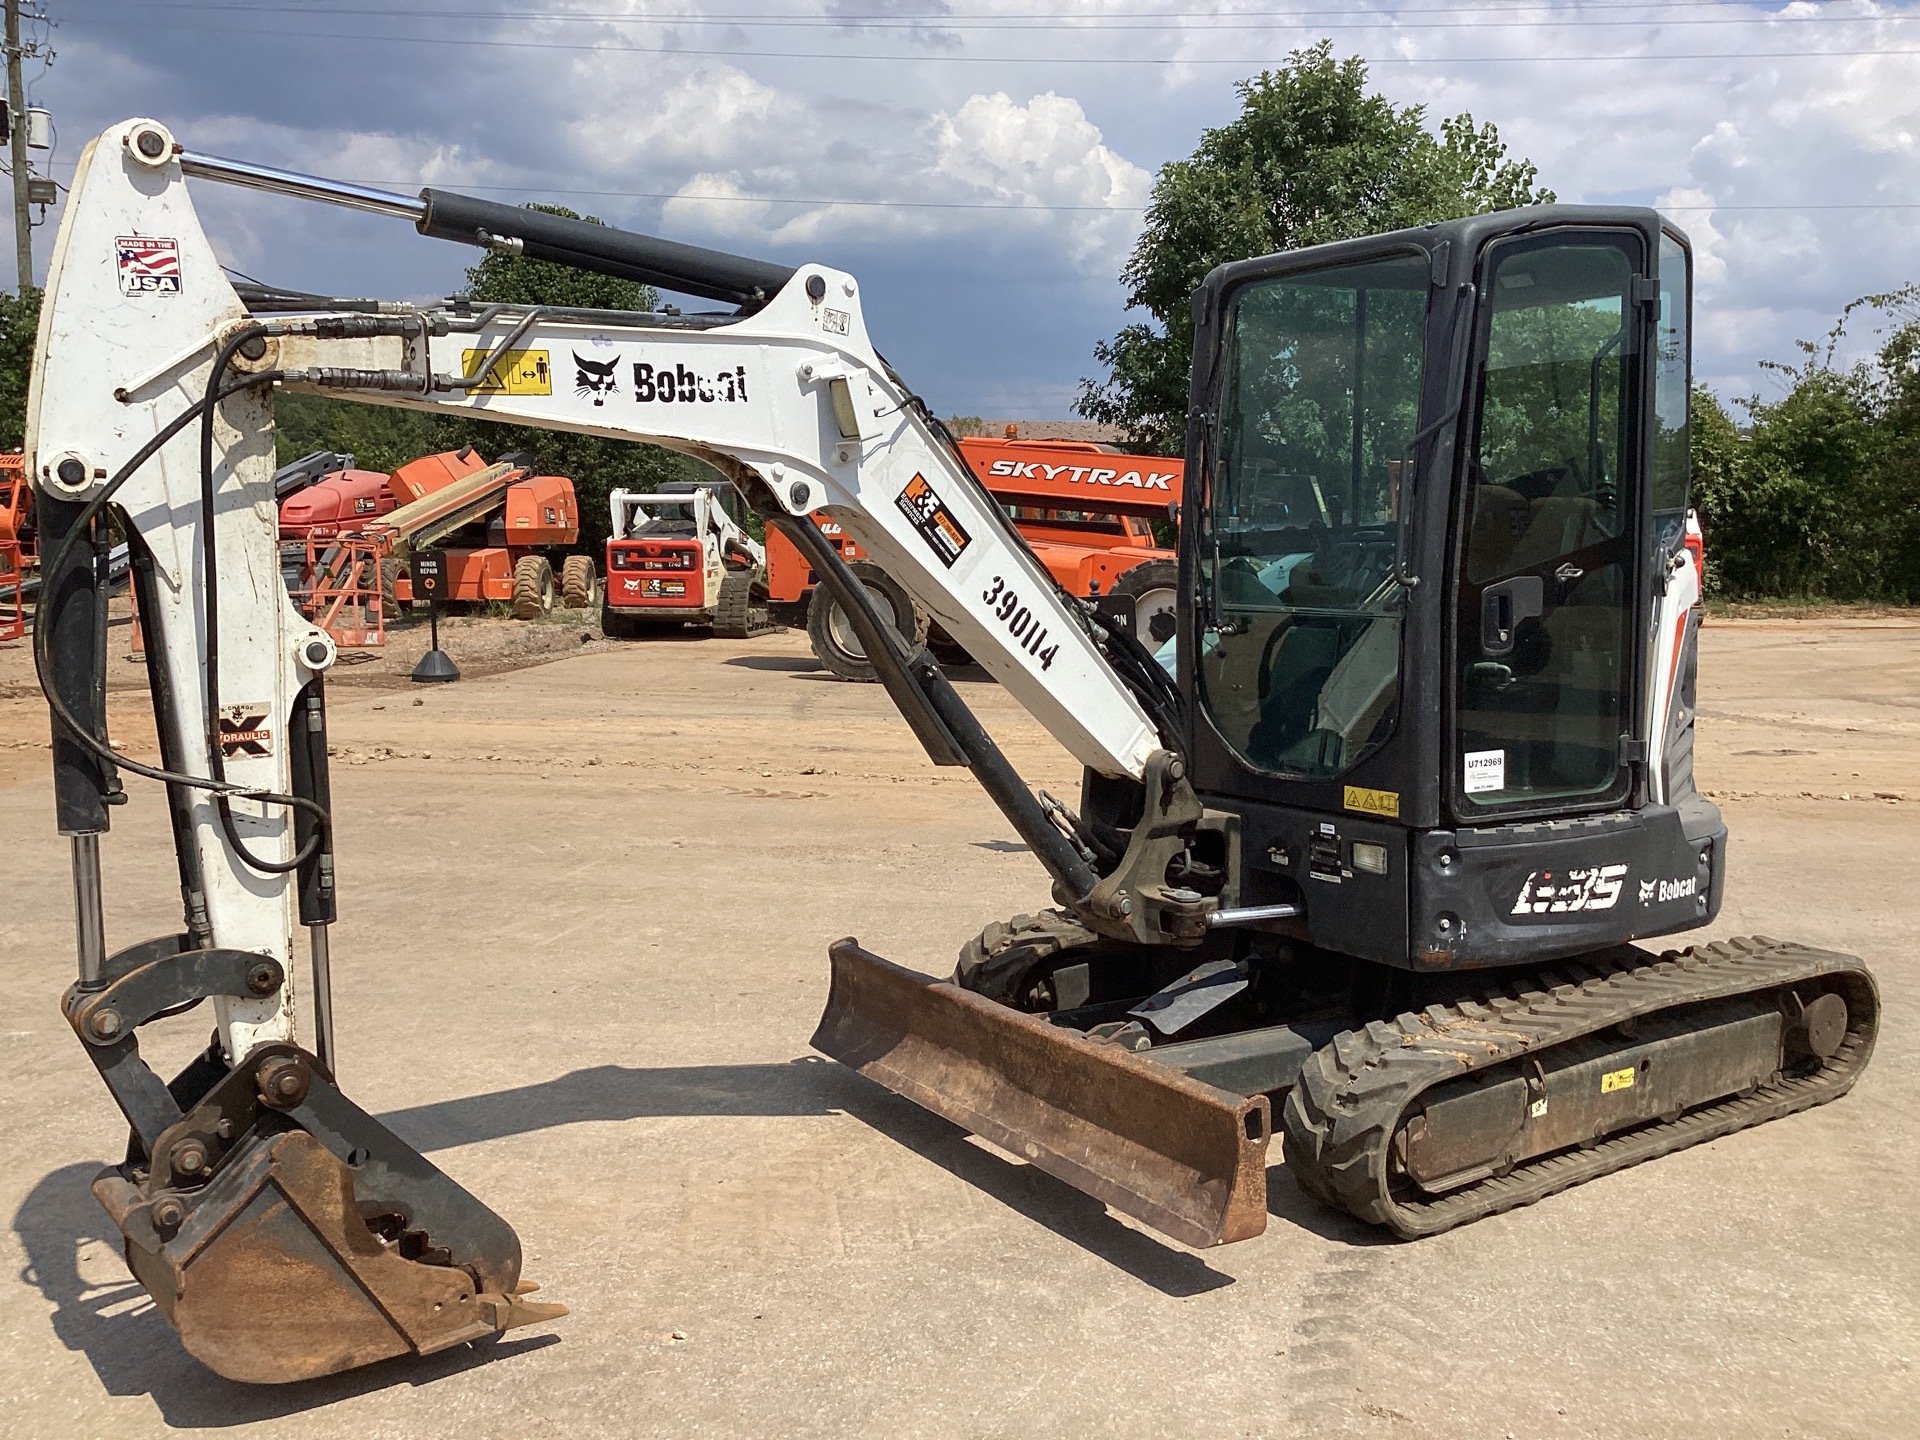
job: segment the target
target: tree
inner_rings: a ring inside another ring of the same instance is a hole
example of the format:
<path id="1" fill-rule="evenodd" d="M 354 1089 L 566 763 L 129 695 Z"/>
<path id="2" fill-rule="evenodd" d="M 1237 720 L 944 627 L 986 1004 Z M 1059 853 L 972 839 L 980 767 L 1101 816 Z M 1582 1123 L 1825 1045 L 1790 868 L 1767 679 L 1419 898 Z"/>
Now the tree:
<path id="1" fill-rule="evenodd" d="M 1121 426 L 1132 449 L 1169 454 L 1183 448 L 1191 343 L 1190 295 L 1214 266 L 1228 261 L 1492 210 L 1552 201 L 1552 192 L 1535 187 L 1536 167 L 1508 156 L 1493 124 L 1477 125 L 1467 113 L 1442 121 L 1437 136 L 1427 128 L 1425 106 L 1403 107 L 1367 90 L 1367 66 L 1359 57 L 1335 60 L 1329 40 L 1294 53 L 1283 67 L 1237 84 L 1242 113 L 1227 125 L 1206 132 L 1191 157 L 1164 165 L 1156 178 L 1142 234 L 1121 274 L 1130 309 L 1145 310 L 1152 319 L 1128 325 L 1094 350 L 1108 376 L 1084 380 L 1077 410 L 1087 418 Z"/>
<path id="2" fill-rule="evenodd" d="M 23 444 L 27 394 L 42 294 L 39 289 L 29 289 L 18 295 L 0 294 L 0 450 L 19 450 Z"/>
<path id="3" fill-rule="evenodd" d="M 1909 288 L 1852 302 L 1823 343 L 1800 341 L 1801 363 L 1761 362 L 1787 386 L 1779 400 L 1742 399 L 1748 422 L 1744 433 L 1706 390 L 1696 392 L 1693 407 L 1694 502 L 1701 515 L 1711 582 L 1726 596 L 1920 601 L 1920 287 Z M 1861 312 L 1885 316 L 1884 343 L 1871 358 L 1839 370 L 1833 360 L 1852 319 Z"/>

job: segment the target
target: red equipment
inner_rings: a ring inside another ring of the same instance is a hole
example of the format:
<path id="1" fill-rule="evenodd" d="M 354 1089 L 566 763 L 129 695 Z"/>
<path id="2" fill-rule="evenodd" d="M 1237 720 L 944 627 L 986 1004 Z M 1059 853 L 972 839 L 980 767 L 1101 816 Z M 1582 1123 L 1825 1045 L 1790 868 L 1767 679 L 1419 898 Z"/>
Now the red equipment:
<path id="1" fill-rule="evenodd" d="M 587 557 L 568 557 L 564 586 L 558 586 L 546 549 L 572 545 L 578 539 L 579 513 L 573 483 L 568 477 L 534 475 L 522 456 L 492 466 L 472 447 L 417 458 L 390 474 L 344 469 L 289 496 L 280 507 L 280 531 L 283 542 L 301 542 L 294 592 L 304 611 L 343 645 L 378 645 L 384 629 L 384 608 L 370 612 L 363 603 L 369 574 L 362 563 L 370 553 L 377 558 L 378 594 L 389 604 L 408 605 L 414 598 L 405 556 L 412 550 L 437 546 L 445 554 L 446 600 L 467 603 L 511 601 L 517 618 L 531 618 L 552 609 L 558 594 L 574 607 L 591 604 L 594 585 L 593 561 Z M 332 543 L 343 538 L 361 542 L 349 550 Z"/>
<path id="2" fill-rule="evenodd" d="M 18 542 L 10 539 L 0 540 L 0 642 L 17 639 L 25 634 L 25 614 L 21 592 L 22 566 Z"/>
<path id="3" fill-rule="evenodd" d="M 281 503 L 279 517 L 281 538 L 288 540 L 330 536 L 361 529 L 370 522 L 391 513 L 400 504 L 385 473 L 347 468 L 292 494 Z"/>

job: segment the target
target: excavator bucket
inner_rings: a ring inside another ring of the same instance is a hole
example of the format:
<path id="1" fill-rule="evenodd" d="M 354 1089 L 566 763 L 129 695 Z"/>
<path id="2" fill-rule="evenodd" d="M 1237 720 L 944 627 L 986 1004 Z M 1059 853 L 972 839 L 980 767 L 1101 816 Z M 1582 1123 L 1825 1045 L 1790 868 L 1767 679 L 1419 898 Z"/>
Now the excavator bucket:
<path id="1" fill-rule="evenodd" d="M 256 1050 L 168 1129 L 142 1163 L 108 1168 L 94 1181 L 93 1192 L 123 1233 L 128 1267 L 175 1327 L 186 1350 L 216 1373 L 243 1383 L 279 1383 L 313 1378 L 406 1354 L 423 1355 L 565 1314 L 567 1309 L 521 1298 L 537 1287 L 520 1282 L 520 1242 L 509 1225 L 340 1093 L 310 1056 L 286 1044 Z"/>
<path id="2" fill-rule="evenodd" d="M 1180 1242 L 1201 1248 L 1249 1238 L 1263 1232 L 1267 1218 L 1265 1168 L 1271 1121 L 1267 1098 L 1236 1095 L 949 984 L 895 965 L 846 939 L 832 945 L 830 999 L 811 1043 L 824 1054 Z"/>

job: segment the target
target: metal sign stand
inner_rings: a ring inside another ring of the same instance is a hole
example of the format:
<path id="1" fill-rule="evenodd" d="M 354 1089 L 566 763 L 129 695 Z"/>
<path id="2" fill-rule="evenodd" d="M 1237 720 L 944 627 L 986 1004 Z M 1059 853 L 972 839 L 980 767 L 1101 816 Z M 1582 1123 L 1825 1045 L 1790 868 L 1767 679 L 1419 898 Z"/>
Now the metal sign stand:
<path id="1" fill-rule="evenodd" d="M 445 557 L 442 551 L 415 552 L 410 568 L 413 584 L 419 592 L 424 593 L 429 603 L 431 648 L 411 672 L 411 679 L 417 683 L 443 683 L 459 680 L 461 672 L 450 656 L 440 648 L 438 636 L 438 615 L 440 599 L 445 590 Z"/>

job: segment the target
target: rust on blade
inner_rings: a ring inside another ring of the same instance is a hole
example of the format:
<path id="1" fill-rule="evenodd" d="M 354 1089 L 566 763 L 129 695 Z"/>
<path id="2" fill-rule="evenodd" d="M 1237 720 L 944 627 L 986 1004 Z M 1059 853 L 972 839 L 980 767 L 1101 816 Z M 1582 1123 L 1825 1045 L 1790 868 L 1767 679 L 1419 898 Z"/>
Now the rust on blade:
<path id="1" fill-rule="evenodd" d="M 1268 1099 L 1234 1094 L 943 982 L 893 964 L 846 939 L 831 946 L 831 996 L 811 1044 L 826 1055 L 1180 1242 L 1202 1248 L 1247 1239 L 1264 1231 L 1267 1216 L 1265 1170 L 1270 1123 Z"/>
<path id="2" fill-rule="evenodd" d="M 250 1144 L 209 1186 L 175 1233 L 155 1229 L 152 1204 L 116 1171 L 103 1172 L 93 1192 L 124 1232 L 129 1267 L 175 1326 L 187 1351 L 228 1379 L 252 1383 L 281 1383 L 326 1375 L 399 1355 L 428 1354 L 508 1328 L 565 1315 L 565 1307 L 521 1300 L 529 1286 L 516 1285 L 512 1294 L 484 1293 L 464 1268 L 408 1259 L 369 1230 L 358 1209 L 352 1172 L 308 1134 L 295 1130 Z"/>

